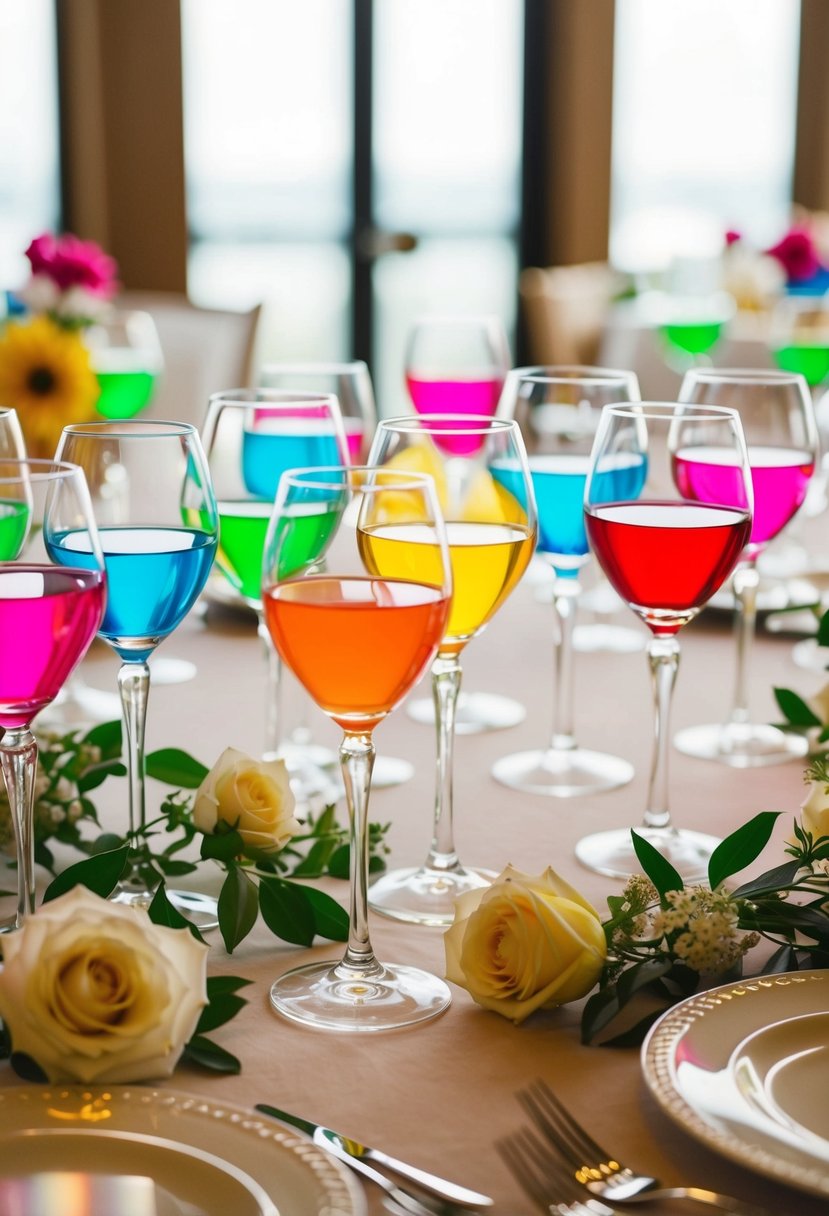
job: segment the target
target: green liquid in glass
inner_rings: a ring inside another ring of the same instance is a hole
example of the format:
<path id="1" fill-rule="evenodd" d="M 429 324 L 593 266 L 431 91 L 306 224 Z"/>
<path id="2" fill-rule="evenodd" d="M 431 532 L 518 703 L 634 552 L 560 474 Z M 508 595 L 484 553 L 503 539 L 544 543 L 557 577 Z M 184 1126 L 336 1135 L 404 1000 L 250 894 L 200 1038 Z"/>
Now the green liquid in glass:
<path id="1" fill-rule="evenodd" d="M 104 417 L 112 419 L 129 419 L 146 407 L 152 397 L 156 376 L 149 371 L 137 370 L 135 371 L 98 371 L 97 376 L 100 389 L 100 395 L 96 404 L 97 412 Z"/>
<path id="2" fill-rule="evenodd" d="M 782 346 L 774 350 L 774 358 L 779 368 L 785 371 L 802 374 L 810 386 L 821 384 L 829 375 L 829 345 L 799 343 Z"/>
<path id="3" fill-rule="evenodd" d="M 222 502 L 218 503 L 219 513 L 220 539 L 216 559 L 216 564 L 231 584 L 244 599 L 253 605 L 258 605 L 261 598 L 261 579 L 263 554 L 267 529 L 272 507 L 268 502 Z"/>
<path id="4" fill-rule="evenodd" d="M 8 561 L 13 560 L 19 555 L 27 535 L 30 519 L 30 510 L 27 504 L 19 500 L 0 500 L 0 561 Z"/>
<path id="5" fill-rule="evenodd" d="M 667 341 L 677 349 L 691 355 L 696 355 L 708 352 L 719 340 L 722 334 L 723 322 L 672 322 L 662 325 L 662 332 Z"/>

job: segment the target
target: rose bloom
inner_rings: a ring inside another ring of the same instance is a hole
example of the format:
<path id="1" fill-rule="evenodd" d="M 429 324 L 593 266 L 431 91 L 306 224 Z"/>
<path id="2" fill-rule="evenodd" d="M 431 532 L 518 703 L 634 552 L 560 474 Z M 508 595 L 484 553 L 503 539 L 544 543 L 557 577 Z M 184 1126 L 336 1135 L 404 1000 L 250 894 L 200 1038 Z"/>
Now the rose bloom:
<path id="1" fill-rule="evenodd" d="M 455 901 L 455 921 L 445 935 L 446 978 L 467 990 L 478 1004 L 513 1020 L 517 1025 L 537 1009 L 555 1007 L 584 996 L 597 982 L 606 958 L 606 942 L 598 912 L 550 868 L 538 877 L 530 877 L 508 866 L 488 888 L 469 892 Z"/>
<path id="2" fill-rule="evenodd" d="M 21 928 L 2 937 L 4 966 L 0 974 L 0 1014 L 11 1036 L 12 1050 L 33 1058 L 53 1084 L 67 1082 L 118 1084 L 170 1076 L 205 1007 L 207 945 L 196 940 L 187 929 L 173 929 L 151 923 L 145 910 L 110 902 L 80 886 L 44 905 L 25 920 Z"/>
<path id="3" fill-rule="evenodd" d="M 825 782 L 810 782 L 808 795 L 801 805 L 801 825 L 803 829 L 811 834 L 816 843 L 821 837 L 829 837 L 829 796 Z"/>
<path id="4" fill-rule="evenodd" d="M 56 237 L 48 232 L 32 240 L 25 252 L 31 266 L 33 276 L 45 276 L 51 279 L 62 292 L 78 286 L 93 295 L 107 299 L 114 295 L 118 286 L 116 281 L 117 265 L 95 242 L 82 240 L 71 234 Z"/>
<path id="5" fill-rule="evenodd" d="M 207 835 L 214 834 L 220 821 L 239 832 L 247 848 L 268 852 L 281 850 L 302 826 L 293 816 L 295 801 L 284 760 L 257 761 L 234 748 L 226 748 L 195 794 L 193 809 L 193 822 L 198 829 Z"/>

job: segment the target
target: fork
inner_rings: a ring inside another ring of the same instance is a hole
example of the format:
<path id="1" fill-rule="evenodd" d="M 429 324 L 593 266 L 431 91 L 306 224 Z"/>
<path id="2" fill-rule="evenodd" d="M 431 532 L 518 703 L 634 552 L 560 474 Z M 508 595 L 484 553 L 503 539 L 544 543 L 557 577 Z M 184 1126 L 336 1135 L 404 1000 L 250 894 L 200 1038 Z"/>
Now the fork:
<path id="1" fill-rule="evenodd" d="M 696 1187 L 663 1187 L 658 1179 L 637 1173 L 600 1148 L 560 1102 L 546 1083 L 538 1080 L 517 1095 L 538 1129 L 569 1171 L 569 1177 L 587 1189 L 593 1195 L 617 1203 L 632 1203 L 671 1199 L 687 1199 L 742 1216 L 771 1216 L 768 1211 L 715 1191 Z"/>
<path id="2" fill-rule="evenodd" d="M 616 1210 L 594 1198 L 558 1200 L 552 1198 L 553 1193 L 569 1195 L 581 1189 L 575 1181 L 572 1172 L 559 1161 L 551 1157 L 545 1145 L 529 1128 L 521 1128 L 516 1132 L 496 1141 L 495 1147 L 523 1189 L 542 1211 L 557 1216 L 619 1216 Z"/>

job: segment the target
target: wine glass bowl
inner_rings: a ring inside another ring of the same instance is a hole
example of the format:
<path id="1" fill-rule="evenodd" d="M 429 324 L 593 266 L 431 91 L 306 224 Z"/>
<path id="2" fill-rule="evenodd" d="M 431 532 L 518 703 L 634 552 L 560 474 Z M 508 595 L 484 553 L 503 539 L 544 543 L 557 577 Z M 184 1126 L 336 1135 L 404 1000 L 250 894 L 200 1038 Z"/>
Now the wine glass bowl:
<path id="1" fill-rule="evenodd" d="M 145 724 L 150 681 L 148 660 L 158 645 L 178 627 L 203 589 L 213 563 L 218 537 L 218 516 L 207 464 L 196 429 L 185 422 L 127 420 L 72 425 L 64 429 L 57 455 L 83 467 L 90 488 L 107 577 L 107 602 L 99 633 L 121 659 L 118 678 L 124 724 L 129 790 L 129 841 L 142 835 L 146 826 L 144 767 Z M 162 874 L 134 862 L 114 896 L 119 901 L 147 906 Z M 203 925 L 215 924 L 216 901 L 197 892 L 169 890 L 170 902 Z M 73 566 L 86 560 L 82 537 L 69 532 L 52 544 L 54 560 Z"/>
<path id="2" fill-rule="evenodd" d="M 452 571 L 444 525 L 432 479 L 400 470 L 342 467 L 286 471 L 281 480 L 266 538 L 262 583 L 265 619 L 281 657 L 320 708 L 343 729 L 340 759 L 351 824 L 350 859 L 351 892 L 349 940 L 342 961 L 314 963 L 288 972 L 273 983 L 270 996 L 274 1009 L 290 1019 L 321 1028 L 358 1032 L 385 1030 L 429 1020 L 447 1008 L 451 994 L 441 979 L 413 967 L 379 963 L 370 945 L 367 910 L 367 810 L 374 755 L 373 730 L 391 713 L 431 663 L 446 627 L 452 588 Z"/>
<path id="3" fill-rule="evenodd" d="M 455 899 L 465 891 L 487 885 L 493 874 L 462 865 L 454 846 L 452 819 L 453 813 L 452 760 L 455 712 L 461 680 L 460 654 L 511 594 L 531 559 L 536 537 L 535 501 L 520 430 L 513 420 L 459 415 L 437 415 L 381 420 L 371 452 L 371 462 L 389 473 L 404 471 L 432 475 L 446 524 L 454 587 L 447 626 L 431 671 L 437 723 L 438 766 L 432 843 L 425 864 L 386 873 L 374 883 L 368 899 L 372 907 L 388 916 L 415 923 L 446 925 L 453 920 Z M 414 569 L 424 551 L 400 540 L 393 545 L 378 545 L 372 550 L 379 572 L 388 573 L 385 563 L 405 550 Z"/>
<path id="4" fill-rule="evenodd" d="M 648 654 L 654 692 L 655 738 L 644 823 L 638 830 L 685 879 L 701 878 L 718 840 L 711 836 L 672 826 L 668 794 L 668 723 L 679 658 L 678 631 L 698 614 L 734 568 L 750 536 L 753 505 L 751 472 L 739 413 L 730 409 L 684 403 L 632 403 L 605 406 L 593 445 L 584 498 L 585 522 L 589 543 L 613 587 L 651 632 Z M 639 868 L 629 829 L 614 829 L 581 838 L 575 852 L 581 863 L 601 873 L 625 877 Z M 696 465 L 704 475 L 692 473 Z"/>
<path id="5" fill-rule="evenodd" d="M 377 414 L 371 378 L 367 364 L 361 360 L 339 362 L 287 363 L 266 363 L 259 373 L 259 385 L 263 388 L 331 394 L 337 398 L 347 443 L 349 463 L 358 465 L 366 459 L 377 423 Z"/>
<path id="6" fill-rule="evenodd" d="M 38 745 L 29 727 L 36 715 L 54 700 L 89 647 L 103 616 L 106 593 L 104 561 L 87 486 L 81 470 L 63 461 L 15 460 L 0 457 L 0 748 L 0 761 L 5 781 L 16 844 L 18 899 L 16 917 L 2 929 L 15 929 L 35 907 L 33 815 Z M 68 540 L 74 555 L 68 562 L 56 563 L 56 552 L 63 550 Z"/>
<path id="7" fill-rule="evenodd" d="M 573 728 L 574 676 L 574 640 L 577 610 L 581 594 L 580 573 L 590 557 L 584 521 L 583 498 L 593 439 L 602 407 L 609 402 L 639 400 L 638 382 L 632 373 L 599 368 L 551 366 L 516 369 L 509 373 L 499 409 L 500 416 L 512 416 L 521 421 L 538 512 L 537 553 L 547 561 L 553 573 L 553 603 L 556 620 L 554 722 L 548 747 L 504 756 L 493 765 L 493 776 L 504 785 L 526 792 L 564 798 L 610 790 L 631 781 L 634 767 L 621 758 L 579 747 Z"/>
<path id="8" fill-rule="evenodd" d="M 808 741 L 797 733 L 783 731 L 768 723 L 751 721 L 748 691 L 751 648 L 755 632 L 759 578 L 757 563 L 769 543 L 785 529 L 804 503 L 818 459 L 817 427 L 810 396 L 802 375 L 779 371 L 728 369 L 697 369 L 687 374 L 680 389 L 680 400 L 696 404 L 733 408 L 739 413 L 746 441 L 753 487 L 754 511 L 750 536 L 732 580 L 736 612 L 737 661 L 732 705 L 726 722 L 694 726 L 677 733 L 674 743 L 683 753 L 744 768 L 783 762 L 806 754 Z M 690 492 L 704 483 L 713 487 L 731 474 L 719 465 L 715 452 L 708 462 L 698 458 L 681 471 Z"/>
<path id="9" fill-rule="evenodd" d="M 150 313 L 139 310 L 115 310 L 98 320 L 86 331 L 84 339 L 91 352 L 92 363 L 101 392 L 95 406 L 98 414 L 107 419 L 130 419 L 150 405 L 157 381 L 163 370 L 163 354 L 155 323 Z"/>

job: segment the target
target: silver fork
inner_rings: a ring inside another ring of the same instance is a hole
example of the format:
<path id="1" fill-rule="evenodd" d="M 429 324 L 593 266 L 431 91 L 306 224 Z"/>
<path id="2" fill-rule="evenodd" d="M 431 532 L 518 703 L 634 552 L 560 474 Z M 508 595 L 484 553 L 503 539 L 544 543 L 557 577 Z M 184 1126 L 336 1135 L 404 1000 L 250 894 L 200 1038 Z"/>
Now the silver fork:
<path id="1" fill-rule="evenodd" d="M 553 1199 L 554 1194 L 571 1196 L 581 1189 L 575 1182 L 571 1171 L 559 1161 L 551 1157 L 547 1148 L 531 1130 L 522 1127 L 516 1132 L 497 1141 L 495 1146 L 505 1163 L 524 1190 L 543 1212 L 558 1216 L 619 1216 L 616 1210 L 594 1198 Z"/>
<path id="2" fill-rule="evenodd" d="M 772 1216 L 768 1211 L 715 1191 L 696 1187 L 665 1187 L 655 1178 L 637 1173 L 601 1148 L 565 1108 L 545 1083 L 539 1080 L 517 1094 L 518 1098 L 549 1145 L 568 1169 L 570 1179 L 580 1184 L 593 1195 L 617 1203 L 635 1203 L 668 1199 L 687 1199 L 742 1216 Z"/>

